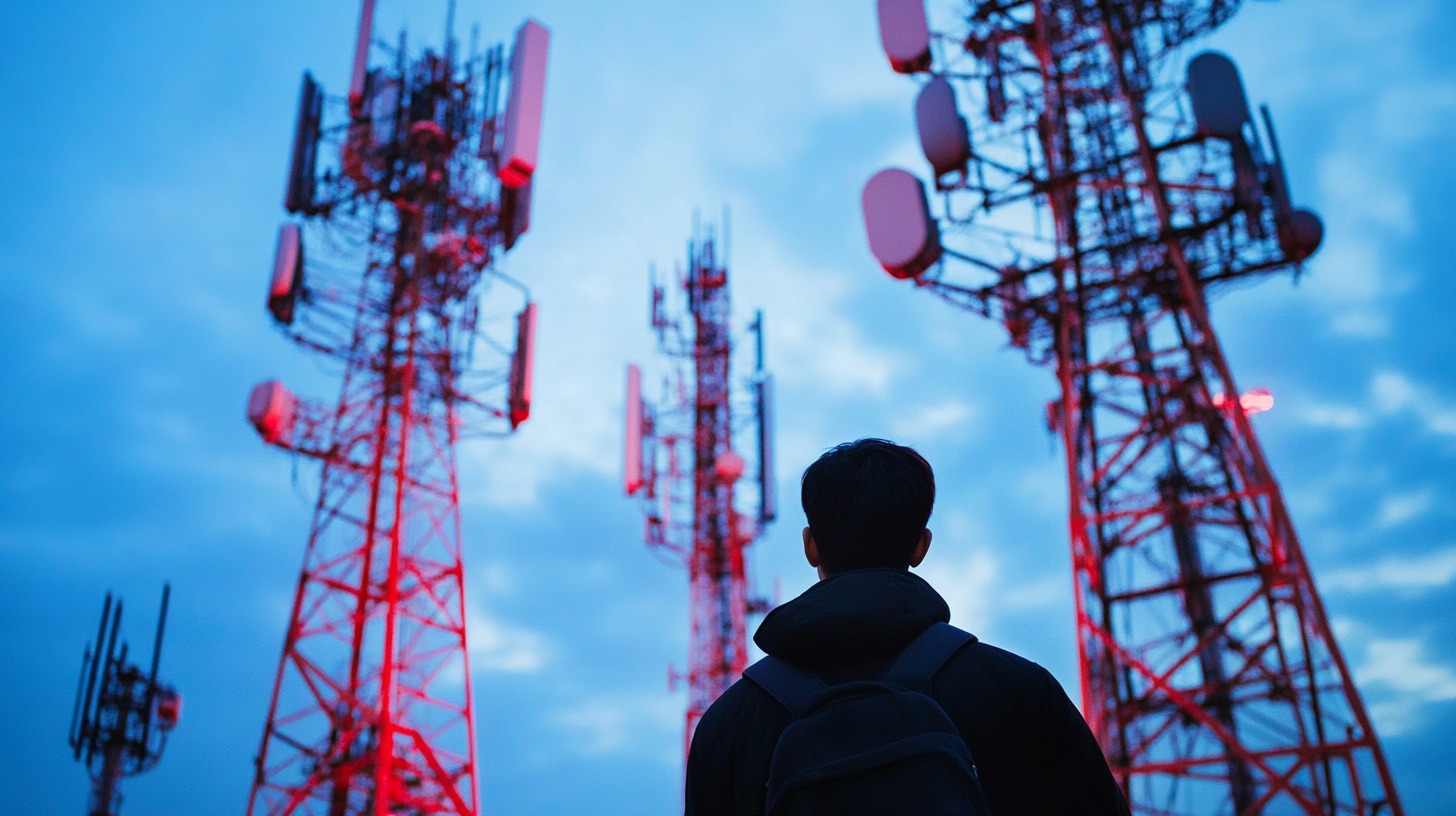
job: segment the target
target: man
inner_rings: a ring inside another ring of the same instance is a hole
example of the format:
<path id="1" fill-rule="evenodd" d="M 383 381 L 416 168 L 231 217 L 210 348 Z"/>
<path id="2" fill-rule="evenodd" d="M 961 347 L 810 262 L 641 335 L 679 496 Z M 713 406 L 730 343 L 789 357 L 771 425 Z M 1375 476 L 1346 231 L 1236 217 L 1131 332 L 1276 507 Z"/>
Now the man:
<path id="1" fill-rule="evenodd" d="M 873 678 L 885 670 L 911 641 L 934 623 L 949 620 L 949 606 L 929 584 L 908 570 L 923 561 L 931 543 L 929 521 L 935 492 L 932 468 L 915 450 L 880 439 L 863 439 L 830 449 L 805 471 L 800 494 L 808 525 L 803 531 L 804 556 L 821 581 L 766 616 L 753 639 L 765 652 L 832 683 Z M 1050 673 L 1031 661 L 973 639 L 954 653 L 933 678 L 931 696 L 943 707 L 971 751 L 986 800 L 993 816 L 1101 814 L 1128 814 L 1128 806 L 1083 718 Z M 752 680 L 740 679 L 711 706 L 698 723 L 688 758 L 685 806 L 688 815 L 763 814 L 771 755 L 781 733 L 792 720 L 787 710 Z"/>

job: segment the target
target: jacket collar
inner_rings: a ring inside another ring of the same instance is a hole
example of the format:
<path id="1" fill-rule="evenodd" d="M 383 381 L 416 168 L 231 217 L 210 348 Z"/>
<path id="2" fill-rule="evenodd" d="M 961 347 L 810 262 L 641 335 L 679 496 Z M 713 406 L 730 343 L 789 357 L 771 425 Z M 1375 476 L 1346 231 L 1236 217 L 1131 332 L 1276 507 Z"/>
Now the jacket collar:
<path id="1" fill-rule="evenodd" d="M 931 623 L 950 620 L 949 606 L 927 582 L 907 570 L 870 569 L 844 572 L 820 581 L 796 598 L 769 612 L 754 636 L 755 643 L 767 653 L 806 668 L 872 661 L 898 652 Z"/>

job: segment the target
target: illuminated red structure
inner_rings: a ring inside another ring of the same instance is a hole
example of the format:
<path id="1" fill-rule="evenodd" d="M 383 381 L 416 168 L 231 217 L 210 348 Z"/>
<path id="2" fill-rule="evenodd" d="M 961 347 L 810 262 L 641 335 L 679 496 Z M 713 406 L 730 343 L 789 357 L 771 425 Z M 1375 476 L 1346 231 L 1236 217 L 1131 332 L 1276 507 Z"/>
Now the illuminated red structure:
<path id="1" fill-rule="evenodd" d="M 730 321 L 728 267 L 711 230 L 689 243 L 687 269 L 679 278 L 688 304 L 685 316 L 668 317 L 665 289 L 653 284 L 651 321 L 663 353 L 680 362 L 666 382 L 664 398 L 653 406 L 643 402 L 640 369 L 634 364 L 628 368 L 625 491 L 641 497 L 647 514 L 645 538 L 650 550 L 687 566 L 690 584 L 690 629 L 685 728 L 685 749 L 704 710 L 740 676 L 747 665 L 747 618 L 766 609 L 766 604 L 752 596 L 743 553 L 775 516 L 769 413 L 773 381 L 763 368 L 762 313 L 750 327 L 757 339 L 755 373 L 744 382 L 750 387 L 756 432 L 758 471 L 756 516 L 739 514 L 734 496 L 746 463 L 734 447 L 734 382 L 731 371 L 734 343 Z"/>
<path id="2" fill-rule="evenodd" d="M 275 321 L 294 343 L 341 363 L 344 385 L 332 406 L 301 401 L 275 380 L 258 385 L 249 400 L 248 417 L 265 441 L 321 463 L 320 487 L 249 798 L 249 814 L 477 814 L 479 809 L 456 462 L 456 444 L 463 434 L 506 435 L 529 415 L 535 310 L 524 287 L 500 273 L 494 261 L 525 232 L 541 117 L 549 31 L 531 20 L 519 27 L 507 67 L 501 46 L 461 55 L 452 36 L 442 49 L 409 58 L 402 36 L 394 49 L 373 46 L 373 0 L 364 0 L 349 96 L 331 99 L 305 74 L 284 207 L 301 218 L 282 227 L 267 305 Z M 370 67 L 371 49 L 386 54 L 385 64 Z M 501 89 L 508 78 L 509 92 L 502 110 Z"/>
<path id="3" fill-rule="evenodd" d="M 1216 28 L 1236 12 L 1238 0 L 989 0 L 965 4 L 955 32 L 931 35 L 922 0 L 879 0 L 880 32 L 893 69 L 922 78 L 914 113 L 941 215 L 932 217 L 925 184 L 905 170 L 882 170 L 864 188 L 863 203 L 870 248 L 887 271 L 970 311 L 1003 322 L 1013 345 L 1055 371 L 1061 395 L 1048 405 L 1048 423 L 1065 445 L 1083 711 L 1138 814 L 1402 814 L 1389 769 L 1308 569 L 1297 535 L 1247 415 L 1272 404 L 1267 392 L 1240 395 L 1209 317 L 1207 297 L 1222 286 L 1294 269 L 1318 247 L 1323 229 L 1316 215 L 1293 207 L 1268 110 L 1255 122 L 1234 64 L 1220 53 L 1202 52 L 1181 66 L 1173 61 L 1187 42 Z"/>

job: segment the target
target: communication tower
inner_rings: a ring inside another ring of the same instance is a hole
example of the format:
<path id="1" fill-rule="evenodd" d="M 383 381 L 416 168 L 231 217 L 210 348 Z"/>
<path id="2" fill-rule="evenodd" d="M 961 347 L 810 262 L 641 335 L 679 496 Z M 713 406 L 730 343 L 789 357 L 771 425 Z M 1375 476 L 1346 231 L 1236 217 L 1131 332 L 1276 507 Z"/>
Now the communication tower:
<path id="1" fill-rule="evenodd" d="M 1238 0 L 985 0 L 961 5 L 953 31 L 931 33 L 923 0 L 878 0 L 881 40 L 893 69 L 920 80 L 914 113 L 939 216 L 932 216 L 925 183 L 903 169 L 882 170 L 865 185 L 862 201 L 871 251 L 887 271 L 974 313 L 1003 322 L 1013 345 L 1055 371 L 1061 394 L 1048 405 L 1048 424 L 1065 445 L 1083 712 L 1138 814 L 1402 814 L 1387 763 L 1334 636 L 1286 507 L 1247 416 L 1268 394 L 1239 394 L 1209 317 L 1206 298 L 1223 287 L 1299 268 L 1323 237 L 1318 217 L 1293 205 L 1267 107 L 1254 119 L 1233 62 L 1207 50 L 1181 63 L 1184 47 L 1229 19 Z"/>
<path id="2" fill-rule="evenodd" d="M 526 231 L 541 121 L 549 31 L 532 19 L 519 26 L 508 62 L 501 46 L 461 52 L 453 33 L 453 2 L 444 47 L 411 56 L 402 33 L 394 46 L 374 41 L 374 0 L 363 1 L 348 97 L 327 97 L 309 74 L 304 75 L 284 204 L 293 218 L 280 231 L 267 308 L 288 339 L 341 365 L 343 384 L 333 405 L 299 400 L 276 380 L 257 385 L 246 414 L 266 442 L 321 463 L 320 487 L 247 805 L 249 814 L 477 814 L 479 801 L 468 652 L 456 450 L 462 435 L 506 435 L 530 415 L 536 307 L 524 286 L 503 273 L 496 261 Z"/>
<path id="3" fill-rule="evenodd" d="M 94 646 L 88 645 L 84 652 L 68 741 L 76 760 L 85 763 L 93 781 L 87 816 L 118 816 L 122 804 L 121 779 L 151 770 L 159 761 L 168 737 L 180 717 L 181 699 L 173 687 L 158 681 L 160 654 L 170 592 L 170 585 L 164 585 L 149 674 L 128 661 L 128 645 L 120 639 L 123 600 L 106 595 Z"/>
<path id="4" fill-rule="evenodd" d="M 685 756 L 695 725 L 707 707 L 739 677 L 747 665 L 747 618 L 767 611 L 767 603 L 752 594 L 743 553 L 775 517 L 771 424 L 772 377 L 763 366 L 763 319 L 760 311 L 750 327 L 756 339 L 754 372 L 746 381 L 734 381 L 731 371 L 735 343 L 730 322 L 729 277 L 726 250 L 720 258 L 715 232 L 710 228 L 689 241 L 687 268 L 677 276 L 686 298 L 686 314 L 670 315 L 665 288 L 653 282 L 651 324 L 658 336 L 660 350 L 675 363 L 659 402 L 644 402 L 640 367 L 628 366 L 626 408 L 625 483 L 626 494 L 639 496 L 646 514 L 645 541 L 652 552 L 688 568 L 690 592 L 689 666 L 683 675 L 669 669 L 670 687 L 679 679 L 687 680 L 688 696 L 684 736 Z M 748 429 L 734 420 L 735 390 L 746 384 L 757 451 L 757 510 L 751 517 L 738 512 L 734 494 L 746 462 L 734 446 L 735 431 Z"/>

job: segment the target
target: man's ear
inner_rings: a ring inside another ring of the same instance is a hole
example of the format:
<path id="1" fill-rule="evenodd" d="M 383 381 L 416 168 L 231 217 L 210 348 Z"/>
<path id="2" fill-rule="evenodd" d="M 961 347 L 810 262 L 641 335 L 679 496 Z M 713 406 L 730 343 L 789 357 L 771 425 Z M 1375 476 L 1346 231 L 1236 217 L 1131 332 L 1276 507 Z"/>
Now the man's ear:
<path id="1" fill-rule="evenodd" d="M 909 566 L 913 568 L 919 566 L 924 559 L 930 547 L 932 536 L 931 532 L 927 527 L 922 533 L 918 543 L 912 552 Z"/>
<path id="2" fill-rule="evenodd" d="M 817 545 L 814 539 L 809 527 L 805 526 L 802 531 L 802 535 L 805 557 L 811 567 L 818 568 L 821 564 L 821 560 Z"/>

